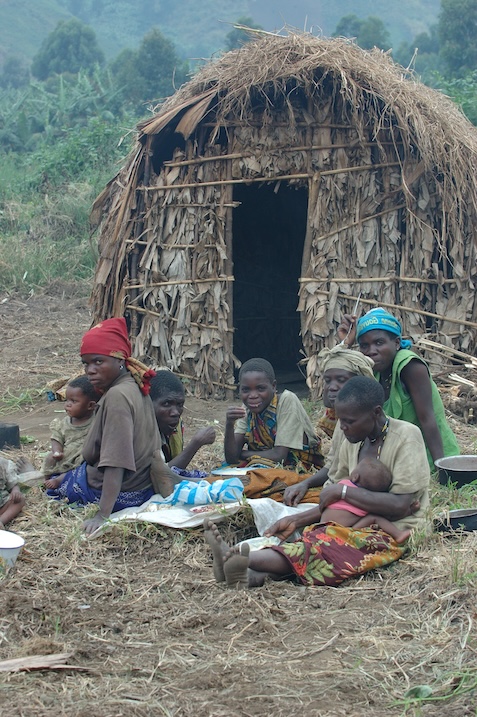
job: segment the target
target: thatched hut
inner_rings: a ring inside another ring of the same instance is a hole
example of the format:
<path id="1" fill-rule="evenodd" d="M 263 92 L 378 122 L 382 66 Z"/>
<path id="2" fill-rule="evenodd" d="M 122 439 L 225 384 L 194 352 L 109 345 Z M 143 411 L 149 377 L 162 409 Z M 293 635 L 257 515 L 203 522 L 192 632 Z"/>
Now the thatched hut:
<path id="1" fill-rule="evenodd" d="M 405 334 L 415 338 L 425 333 L 454 348 L 473 353 L 477 336 L 476 255 L 477 186 L 473 175 L 477 164 L 477 132 L 446 97 L 411 79 L 384 52 L 365 52 L 349 41 L 294 34 L 284 36 L 265 35 L 207 65 L 162 106 L 157 115 L 140 125 L 137 144 L 124 167 L 96 200 L 92 218 L 102 224 L 99 242 L 100 254 L 92 297 L 95 319 L 125 314 L 129 318 L 136 353 L 186 376 L 197 395 L 224 396 L 233 387 L 236 363 L 258 354 L 271 360 L 277 369 L 286 369 L 307 356 L 309 385 L 316 385 L 316 353 L 323 345 L 334 345 L 337 322 L 361 292 L 361 311 L 376 305 L 388 307 L 403 321 Z"/>

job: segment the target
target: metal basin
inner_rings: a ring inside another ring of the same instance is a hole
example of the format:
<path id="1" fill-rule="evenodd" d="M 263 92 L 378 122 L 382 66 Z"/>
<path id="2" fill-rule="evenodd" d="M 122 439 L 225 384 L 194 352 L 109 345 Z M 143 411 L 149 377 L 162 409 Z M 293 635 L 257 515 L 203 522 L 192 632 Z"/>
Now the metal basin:
<path id="1" fill-rule="evenodd" d="M 473 455 L 461 455 L 436 459 L 435 464 L 439 472 L 439 482 L 443 485 L 453 484 L 458 488 L 477 480 L 477 456 Z"/>

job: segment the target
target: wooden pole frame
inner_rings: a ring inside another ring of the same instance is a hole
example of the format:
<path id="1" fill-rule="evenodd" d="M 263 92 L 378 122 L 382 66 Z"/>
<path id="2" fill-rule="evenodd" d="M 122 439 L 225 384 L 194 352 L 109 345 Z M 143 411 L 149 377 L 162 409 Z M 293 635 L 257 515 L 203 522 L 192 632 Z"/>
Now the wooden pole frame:
<path id="1" fill-rule="evenodd" d="M 406 312 L 413 313 L 460 325 L 468 326 L 477 330 L 477 323 L 462 319 L 456 319 L 446 316 L 411 307 L 407 307 L 396 304 L 391 304 L 383 302 L 359 297 L 359 299 L 360 303 L 367 304 L 375 307 L 380 306 L 385 308 L 396 309 Z M 358 299 L 358 297 L 341 294 L 337 297 L 339 298 L 353 301 Z M 332 292 L 322 289 L 317 289 L 315 293 L 329 296 Z M 352 279 L 348 281 L 352 284 Z M 334 281 L 332 278 L 328 281 Z"/>

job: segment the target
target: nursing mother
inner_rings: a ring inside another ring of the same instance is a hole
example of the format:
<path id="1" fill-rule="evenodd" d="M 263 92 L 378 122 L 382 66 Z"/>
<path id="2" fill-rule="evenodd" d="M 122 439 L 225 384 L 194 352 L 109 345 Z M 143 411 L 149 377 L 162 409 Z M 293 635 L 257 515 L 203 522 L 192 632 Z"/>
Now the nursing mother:
<path id="1" fill-rule="evenodd" d="M 384 411 L 388 416 L 412 423 L 420 428 L 425 442 L 430 466 L 433 470 L 435 460 L 444 456 L 458 455 L 460 451 L 455 437 L 447 422 L 443 404 L 436 385 L 431 377 L 427 363 L 410 349 L 411 341 L 402 339 L 402 328 L 400 322 L 383 308 L 379 307 L 371 310 L 358 320 L 356 327 L 356 339 L 361 352 L 373 360 L 375 376 L 385 391 Z M 350 317 L 345 316 L 338 329 L 339 336 L 344 337 L 350 325 Z"/>

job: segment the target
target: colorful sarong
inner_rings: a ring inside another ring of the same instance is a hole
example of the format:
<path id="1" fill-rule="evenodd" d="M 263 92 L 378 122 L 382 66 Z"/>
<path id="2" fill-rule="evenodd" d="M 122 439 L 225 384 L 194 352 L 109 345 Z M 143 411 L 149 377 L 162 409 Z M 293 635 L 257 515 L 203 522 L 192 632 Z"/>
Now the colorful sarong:
<path id="1" fill-rule="evenodd" d="M 338 420 L 334 408 L 326 408 L 324 414 L 319 418 L 317 422 L 317 427 L 321 428 L 331 439 Z"/>
<path id="2" fill-rule="evenodd" d="M 331 522 L 324 524 L 315 524 L 305 528 L 301 540 L 270 547 L 284 556 L 290 564 L 290 573 L 294 573 L 299 581 L 308 586 L 318 585 L 337 586 L 346 579 L 360 575 L 370 570 L 387 565 L 401 558 L 407 548 L 397 544 L 386 532 L 370 528 L 357 529 L 349 528 Z"/>
<path id="3" fill-rule="evenodd" d="M 274 447 L 277 430 L 277 417 L 278 395 L 275 394 L 267 408 L 262 413 L 257 414 L 250 411 L 247 420 L 247 429 L 245 433 L 245 440 L 249 450 L 259 450 L 270 449 Z M 304 470 L 308 471 L 313 467 L 322 467 L 324 462 L 323 456 L 319 452 L 319 443 L 314 450 L 305 445 L 302 450 L 296 449 L 289 450 L 285 463 L 292 466 L 302 465 Z"/>
<path id="4" fill-rule="evenodd" d="M 77 503 L 83 505 L 99 503 L 101 496 L 101 491 L 92 488 L 87 482 L 86 461 L 78 467 L 71 470 L 66 473 L 60 486 L 56 489 L 50 489 L 46 491 L 47 495 L 52 498 L 58 500 L 66 499 L 70 503 Z M 154 491 L 152 487 L 135 491 L 122 491 L 120 492 L 111 512 L 116 512 L 125 508 L 133 507 L 141 505 L 154 495 Z"/>

